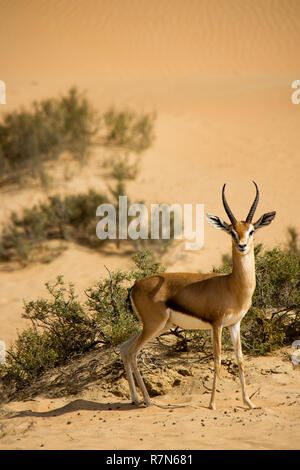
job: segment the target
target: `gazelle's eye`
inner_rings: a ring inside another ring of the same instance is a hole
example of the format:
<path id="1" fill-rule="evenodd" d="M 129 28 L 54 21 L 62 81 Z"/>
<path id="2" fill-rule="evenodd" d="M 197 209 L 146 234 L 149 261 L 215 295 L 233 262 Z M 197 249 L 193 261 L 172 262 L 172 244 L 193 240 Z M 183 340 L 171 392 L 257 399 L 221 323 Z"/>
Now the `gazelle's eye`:
<path id="1" fill-rule="evenodd" d="M 254 231 L 255 230 L 251 230 L 249 234 L 251 237 L 253 235 Z"/>

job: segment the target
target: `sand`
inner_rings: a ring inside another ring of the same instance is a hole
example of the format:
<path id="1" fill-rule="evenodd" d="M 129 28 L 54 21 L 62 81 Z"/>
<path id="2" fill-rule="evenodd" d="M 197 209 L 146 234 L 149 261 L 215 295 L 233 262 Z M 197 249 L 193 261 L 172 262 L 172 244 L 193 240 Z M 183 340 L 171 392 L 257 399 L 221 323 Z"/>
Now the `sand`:
<path id="1" fill-rule="evenodd" d="M 228 199 L 235 214 L 241 219 L 246 216 L 254 196 L 253 179 L 258 183 L 261 194 L 257 217 L 268 211 L 277 210 L 277 216 L 272 225 L 257 234 L 257 241 L 268 247 L 285 244 L 288 225 L 299 229 L 299 129 L 300 105 L 291 104 L 292 81 L 299 79 L 300 5 L 298 1 L 215 1 L 146 0 L 28 1 L 12 2 L 0 0 L 1 24 L 0 50 L 1 62 L 0 79 L 5 81 L 7 89 L 7 105 L 0 105 L 0 114 L 29 105 L 32 101 L 66 92 L 73 85 L 86 92 L 96 108 L 103 112 L 111 105 L 134 108 L 138 111 L 157 111 L 155 144 L 142 156 L 140 172 L 136 180 L 128 184 L 129 197 L 152 203 L 203 203 L 207 212 L 225 217 L 221 201 L 222 183 L 227 182 Z M 299 372 L 290 368 L 284 379 L 286 385 L 265 379 L 261 410 L 251 411 L 253 418 L 250 424 L 248 411 L 231 412 L 235 397 L 231 387 L 216 413 L 202 407 L 194 423 L 195 410 L 174 410 L 178 429 L 166 420 L 169 414 L 157 408 L 132 410 L 123 403 L 119 412 L 105 410 L 105 398 L 96 392 L 92 400 L 82 397 L 84 402 L 78 416 L 78 403 L 55 416 L 43 415 L 73 402 L 68 398 L 50 401 L 41 397 L 30 405 L 37 415 L 15 418 L 23 438 L 19 441 L 19 431 L 1 440 L 2 448 L 73 448 L 248 448 L 298 448 L 299 423 L 292 420 L 299 411 L 299 404 L 277 406 L 283 393 L 299 390 Z M 74 282 L 79 295 L 106 273 L 104 266 L 127 268 L 132 262 L 121 250 L 93 252 L 71 243 L 67 250 L 50 264 L 34 264 L 22 269 L 11 270 L 2 266 L 0 273 L 0 338 L 9 346 L 26 323 L 21 317 L 23 299 L 30 300 L 45 295 L 44 283 L 62 273 L 67 281 Z M 206 225 L 204 247 L 200 251 L 188 252 L 180 244 L 169 256 L 168 271 L 210 271 L 230 249 L 230 238 Z M 69 181 L 62 181 L 58 189 L 64 193 L 104 187 L 109 182 L 100 164 L 103 155 L 100 149 L 84 170 Z M 19 210 L 58 190 L 56 186 L 47 192 L 37 188 L 2 188 L 0 221 L 3 226 L 11 210 Z M 207 421 L 205 438 L 199 439 L 199 416 Z M 27 402 L 12 404 L 15 410 L 29 410 Z M 105 439 L 98 418 L 107 416 Z M 191 403 L 199 402 L 197 389 L 190 393 Z M 136 428 L 144 440 L 136 442 Z M 215 431 L 215 416 L 220 420 L 220 427 Z M 245 426 L 237 422 L 236 416 L 243 417 Z M 177 402 L 184 400 L 178 390 Z M 230 409 L 231 419 L 223 414 Z M 264 363 L 272 358 L 259 358 Z M 251 388 L 256 389 L 255 376 Z M 164 423 L 170 432 L 167 438 Z"/>
<path id="2" fill-rule="evenodd" d="M 182 353 L 175 364 L 164 360 L 163 365 L 171 368 L 152 372 L 151 383 L 162 383 L 167 389 L 165 395 L 152 398 L 154 405 L 148 408 L 132 405 L 122 392 L 126 387 L 124 377 L 105 387 L 106 379 L 100 377 L 79 393 L 59 398 L 50 397 L 48 393 L 21 401 L 9 402 L 2 411 L 0 422 L 0 449 L 69 450 L 106 450 L 141 450 L 145 449 L 216 450 L 230 449 L 237 450 L 290 450 L 298 448 L 300 419 L 299 369 L 293 369 L 289 356 L 290 350 L 286 348 L 274 357 L 246 358 L 246 378 L 250 395 L 257 408 L 250 410 L 243 405 L 238 375 L 234 368 L 232 354 L 226 352 L 222 372 L 222 379 L 218 387 L 216 411 L 210 411 L 208 407 L 213 370 L 213 360 L 201 365 L 199 359 L 203 354 Z M 143 367 L 143 378 L 149 377 L 149 372 Z M 170 378 L 174 385 L 176 378 L 179 384 L 167 387 Z"/>

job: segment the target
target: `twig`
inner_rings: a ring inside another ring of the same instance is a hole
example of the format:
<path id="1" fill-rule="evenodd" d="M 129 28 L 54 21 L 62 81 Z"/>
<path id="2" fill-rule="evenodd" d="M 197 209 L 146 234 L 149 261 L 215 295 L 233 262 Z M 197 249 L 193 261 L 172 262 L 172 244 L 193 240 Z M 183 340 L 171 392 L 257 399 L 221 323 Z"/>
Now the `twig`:
<path id="1" fill-rule="evenodd" d="M 259 387 L 256 391 L 251 394 L 249 398 L 251 399 L 255 394 L 261 390 L 261 387 Z"/>
<path id="2" fill-rule="evenodd" d="M 150 370 L 151 370 L 151 367 L 150 367 L 146 364 L 144 359 L 143 357 L 144 355 L 147 356 L 147 351 L 143 351 L 139 356 L 139 358 L 142 362 L 144 366 Z M 152 361 L 147 358 L 148 361 L 155 370 L 156 366 Z"/>
<path id="3" fill-rule="evenodd" d="M 284 312 L 284 314 L 288 313 L 288 312 L 293 310 L 295 307 L 295 305 L 287 307 L 286 307 L 282 309 L 272 313 L 271 318 L 272 321 L 274 317 L 274 316 L 283 312 Z M 283 315 L 279 318 L 281 319 L 283 316 Z"/>
<path id="4" fill-rule="evenodd" d="M 205 389 L 211 392 L 212 390 L 212 389 L 206 386 L 204 382 L 204 380 L 202 380 L 202 384 Z"/>
<path id="5" fill-rule="evenodd" d="M 213 354 L 209 354 L 199 359 L 197 358 L 198 359 L 194 362 L 198 362 L 196 363 L 201 362 L 207 360 L 209 360 L 213 358 Z"/>
<path id="6" fill-rule="evenodd" d="M 179 330 L 179 329 L 178 325 L 175 329 L 171 329 L 168 331 L 161 334 L 160 337 L 170 335 L 175 335 L 175 336 L 180 338 L 184 338 L 181 333 L 183 330 Z"/>
<path id="7" fill-rule="evenodd" d="M 193 408 L 193 405 L 160 405 L 156 403 L 155 404 L 152 400 L 151 404 L 162 409 L 166 409 L 181 408 L 188 407 L 192 406 Z"/>
<path id="8" fill-rule="evenodd" d="M 116 318 L 120 316 L 120 314 L 116 303 L 114 298 L 113 289 L 113 282 L 111 273 L 105 264 L 104 266 L 108 272 L 110 277 L 110 282 L 111 298 L 114 310 L 115 316 Z"/>

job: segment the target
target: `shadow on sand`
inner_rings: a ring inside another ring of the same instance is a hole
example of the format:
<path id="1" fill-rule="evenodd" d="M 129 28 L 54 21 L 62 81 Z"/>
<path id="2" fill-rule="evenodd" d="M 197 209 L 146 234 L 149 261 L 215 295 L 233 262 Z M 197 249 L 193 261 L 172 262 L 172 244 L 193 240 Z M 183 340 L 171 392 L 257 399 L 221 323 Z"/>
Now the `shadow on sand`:
<path id="1" fill-rule="evenodd" d="M 73 412 L 82 410 L 93 411 L 126 411 L 136 409 L 144 408 L 144 405 L 133 405 L 135 404 L 117 402 L 113 403 L 100 403 L 82 399 L 78 399 L 73 401 L 62 407 L 46 411 L 38 412 L 40 411 L 25 410 L 14 414 L 9 418 L 28 417 L 54 417 Z"/>

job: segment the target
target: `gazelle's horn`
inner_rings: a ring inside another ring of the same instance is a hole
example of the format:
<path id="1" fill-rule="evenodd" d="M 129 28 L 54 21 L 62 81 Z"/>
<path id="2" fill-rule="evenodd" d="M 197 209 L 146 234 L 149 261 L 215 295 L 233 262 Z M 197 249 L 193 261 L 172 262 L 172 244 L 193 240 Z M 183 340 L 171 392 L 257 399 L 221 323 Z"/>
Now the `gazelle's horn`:
<path id="1" fill-rule="evenodd" d="M 256 195 L 253 203 L 251 207 L 247 217 L 246 220 L 247 223 L 251 223 L 252 221 L 253 216 L 257 207 L 259 199 L 259 192 L 257 184 L 253 181 L 254 184 L 256 188 Z"/>
<path id="2" fill-rule="evenodd" d="M 226 184 L 224 184 L 222 191 L 222 199 L 224 207 L 225 210 L 233 226 L 237 221 L 228 205 L 225 195 L 225 188 Z"/>

